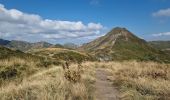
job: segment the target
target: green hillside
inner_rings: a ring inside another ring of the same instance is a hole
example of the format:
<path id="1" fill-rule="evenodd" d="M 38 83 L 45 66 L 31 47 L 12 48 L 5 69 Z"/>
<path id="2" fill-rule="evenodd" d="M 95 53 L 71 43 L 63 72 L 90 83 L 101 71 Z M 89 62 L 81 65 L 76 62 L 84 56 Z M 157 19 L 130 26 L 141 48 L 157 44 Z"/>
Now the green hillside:
<path id="1" fill-rule="evenodd" d="M 152 47 L 144 40 L 139 38 L 125 28 L 121 28 L 117 27 L 112 30 L 107 34 L 106 35 L 95 40 L 89 43 L 85 44 L 81 47 L 80 46 L 79 50 L 88 52 L 95 56 L 97 59 L 102 61 L 102 60 L 106 61 L 115 60 L 151 60 L 161 62 L 170 62 L 170 58 L 165 52 L 157 50 Z"/>

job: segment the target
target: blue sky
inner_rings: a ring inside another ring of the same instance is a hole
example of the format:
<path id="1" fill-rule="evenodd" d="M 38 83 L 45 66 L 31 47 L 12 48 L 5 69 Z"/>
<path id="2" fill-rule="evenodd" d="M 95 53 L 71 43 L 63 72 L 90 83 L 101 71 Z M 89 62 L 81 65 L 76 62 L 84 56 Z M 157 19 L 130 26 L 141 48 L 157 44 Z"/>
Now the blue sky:
<path id="1" fill-rule="evenodd" d="M 0 0 L 1 7 L 0 8 L 0 34 L 1 38 L 19 40 L 24 40 L 33 42 L 38 41 L 47 41 L 53 43 L 58 43 L 73 42 L 78 44 L 90 41 L 95 38 L 107 33 L 108 31 L 117 26 L 126 28 L 138 36 L 147 40 L 170 40 L 170 0 Z"/>

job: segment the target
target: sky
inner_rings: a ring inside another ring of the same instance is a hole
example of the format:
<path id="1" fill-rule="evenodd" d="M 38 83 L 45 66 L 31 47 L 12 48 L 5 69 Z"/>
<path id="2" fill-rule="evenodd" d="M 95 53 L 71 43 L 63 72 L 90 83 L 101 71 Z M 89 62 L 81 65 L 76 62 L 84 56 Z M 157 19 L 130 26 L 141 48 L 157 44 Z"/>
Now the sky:
<path id="1" fill-rule="evenodd" d="M 115 27 L 123 27 L 127 29 L 139 37 L 144 39 L 148 41 L 157 40 L 170 40 L 170 0 L 0 0 L 0 38 L 11 40 L 22 40 L 31 42 L 46 41 L 52 43 L 66 43 L 70 42 L 80 44 L 88 42 L 96 38 L 104 35 L 108 32 Z"/>

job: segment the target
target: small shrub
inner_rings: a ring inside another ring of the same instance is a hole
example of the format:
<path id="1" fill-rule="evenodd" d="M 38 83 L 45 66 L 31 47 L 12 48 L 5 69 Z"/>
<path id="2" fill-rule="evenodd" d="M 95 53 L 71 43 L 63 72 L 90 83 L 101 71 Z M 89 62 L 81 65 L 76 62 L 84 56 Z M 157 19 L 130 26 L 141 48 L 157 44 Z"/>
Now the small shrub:
<path id="1" fill-rule="evenodd" d="M 64 76 L 68 81 L 73 82 L 75 83 L 80 81 L 81 77 L 80 72 L 78 71 L 73 71 L 67 70 L 66 72 L 65 70 Z"/>
<path id="2" fill-rule="evenodd" d="M 5 79 L 13 78 L 13 77 L 16 77 L 19 76 L 21 74 L 18 70 L 16 65 L 13 66 L 3 66 L 5 68 L 1 69 L 1 71 L 0 71 L 0 78 L 5 80 Z M 1 67 L 3 67 L 1 66 Z"/>

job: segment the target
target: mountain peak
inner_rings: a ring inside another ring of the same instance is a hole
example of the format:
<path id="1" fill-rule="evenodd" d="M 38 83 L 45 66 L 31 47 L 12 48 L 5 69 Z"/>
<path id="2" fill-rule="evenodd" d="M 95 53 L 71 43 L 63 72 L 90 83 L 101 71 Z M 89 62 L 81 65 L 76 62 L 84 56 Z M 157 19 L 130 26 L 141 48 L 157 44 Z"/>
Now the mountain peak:
<path id="1" fill-rule="evenodd" d="M 111 30 L 121 30 L 119 31 L 128 30 L 126 28 L 122 27 L 116 27 Z"/>
<path id="2" fill-rule="evenodd" d="M 115 28 L 114 28 L 108 33 L 104 36 L 101 37 L 93 41 L 82 46 L 82 48 L 88 49 L 90 51 L 102 49 L 107 48 L 113 48 L 113 47 L 116 42 L 117 41 L 121 40 L 125 41 L 129 41 L 138 40 L 139 38 L 134 35 L 129 31 L 125 28 L 117 27 Z"/>
<path id="3" fill-rule="evenodd" d="M 146 41 L 141 39 L 136 36 L 131 32 L 126 29 L 126 28 L 125 28 L 118 27 L 114 28 L 108 33 L 106 35 L 96 39 L 97 40 L 95 40 L 80 47 L 80 50 L 83 50 L 93 54 L 97 56 L 97 58 L 102 59 L 108 60 L 119 59 L 128 59 L 130 54 L 131 56 L 131 58 L 139 58 L 145 56 L 145 54 L 146 52 L 151 53 L 153 49 L 148 45 Z M 134 53 L 135 51 L 135 55 Z"/>
<path id="4" fill-rule="evenodd" d="M 124 36 L 127 40 L 128 38 L 128 36 L 132 36 L 133 35 L 134 36 L 131 32 L 126 29 L 127 28 L 115 27 L 117 28 L 113 28 L 108 34 L 105 35 L 111 36 L 109 35 L 113 35 Z"/>
<path id="5" fill-rule="evenodd" d="M 130 32 L 125 28 L 120 27 L 116 27 L 112 29 L 109 33 L 116 33 L 114 34 L 118 33 L 117 34 L 121 32 Z"/>

